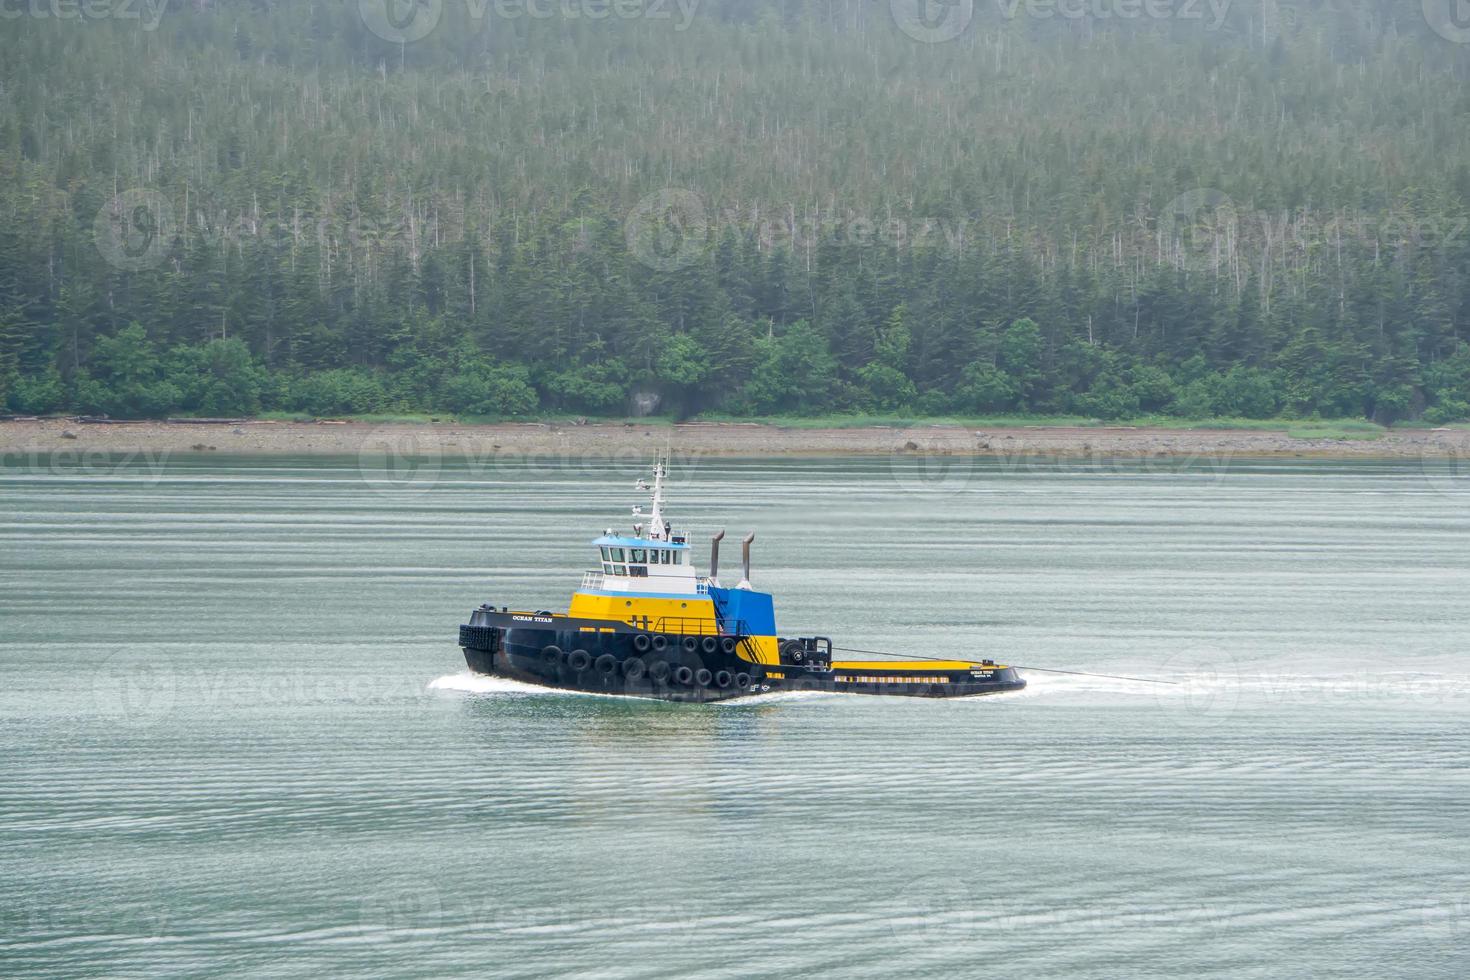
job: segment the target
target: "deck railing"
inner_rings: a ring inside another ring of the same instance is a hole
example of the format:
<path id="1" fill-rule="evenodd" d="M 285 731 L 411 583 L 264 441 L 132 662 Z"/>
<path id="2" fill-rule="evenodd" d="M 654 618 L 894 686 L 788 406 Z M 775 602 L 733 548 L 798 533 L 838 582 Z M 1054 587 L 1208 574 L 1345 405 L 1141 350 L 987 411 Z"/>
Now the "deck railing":
<path id="1" fill-rule="evenodd" d="M 583 578 L 581 588 L 596 591 L 602 589 L 604 582 L 604 573 L 600 571 L 585 571 Z"/>
<path id="2" fill-rule="evenodd" d="M 722 624 L 708 618 L 667 616 L 654 621 L 652 628 L 653 632 L 687 635 L 726 635 L 743 636 L 747 634 L 745 620 L 727 620 Z"/>

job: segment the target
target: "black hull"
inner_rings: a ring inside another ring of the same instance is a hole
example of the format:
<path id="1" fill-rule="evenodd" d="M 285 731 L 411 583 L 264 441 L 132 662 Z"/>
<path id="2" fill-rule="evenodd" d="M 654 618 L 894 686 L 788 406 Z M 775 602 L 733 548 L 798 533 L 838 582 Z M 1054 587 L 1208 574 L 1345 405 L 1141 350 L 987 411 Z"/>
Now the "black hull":
<path id="1" fill-rule="evenodd" d="M 634 634 L 577 632 L 515 628 L 501 631 L 493 650 L 467 645 L 462 647 L 470 670 L 560 689 L 698 703 L 723 700 L 759 691 L 760 667 L 731 654 L 690 652 L 680 647 L 658 651 L 638 651 L 634 645 Z M 630 663 L 642 664 L 639 670 L 630 670 Z"/>
<path id="2" fill-rule="evenodd" d="M 980 667 L 959 671 L 886 670 L 881 678 L 873 676 L 884 664 L 873 663 L 871 670 L 820 665 L 760 665 L 718 647 L 718 638 L 692 637 L 686 644 L 675 638 L 661 649 L 650 648 L 650 635 L 625 626 L 588 628 L 573 620 L 477 613 L 471 625 L 460 627 L 460 642 L 470 670 L 557 689 L 698 703 L 728 700 L 760 693 L 806 691 L 932 698 L 970 697 L 1020 690 L 1026 685 L 1012 667 Z"/>

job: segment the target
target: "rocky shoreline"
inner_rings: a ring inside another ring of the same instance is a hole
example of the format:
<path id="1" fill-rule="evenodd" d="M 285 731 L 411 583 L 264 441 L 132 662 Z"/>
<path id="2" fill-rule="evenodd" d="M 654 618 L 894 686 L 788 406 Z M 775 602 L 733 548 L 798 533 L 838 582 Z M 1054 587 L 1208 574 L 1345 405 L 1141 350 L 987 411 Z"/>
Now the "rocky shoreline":
<path id="1" fill-rule="evenodd" d="M 793 455 L 960 454 L 1003 456 L 1122 457 L 1283 456 L 1362 458 L 1419 458 L 1470 455 L 1470 429 L 1408 429 L 1388 431 L 1376 438 L 1296 438 L 1284 431 L 1110 427 L 1029 426 L 978 428 L 919 424 L 911 427 L 793 428 L 751 423 L 690 423 L 682 424 L 596 423 L 582 424 L 514 423 L 488 425 L 337 422 L 212 421 L 80 422 L 73 419 L 0 420 L 0 452 L 7 456 L 62 453 L 197 453 L 360 456 L 364 454 L 463 456 L 482 459 L 495 454 L 575 457 L 640 456 L 667 448 L 677 453 L 756 457 Z"/>

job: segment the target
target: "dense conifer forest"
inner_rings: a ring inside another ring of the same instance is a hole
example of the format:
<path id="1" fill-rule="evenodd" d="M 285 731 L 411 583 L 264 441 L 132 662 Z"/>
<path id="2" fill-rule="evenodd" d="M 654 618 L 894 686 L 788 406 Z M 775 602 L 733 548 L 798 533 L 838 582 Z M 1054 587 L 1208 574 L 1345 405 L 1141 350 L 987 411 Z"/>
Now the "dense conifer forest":
<path id="1" fill-rule="evenodd" d="M 1122 3 L 960 2 L 911 17 L 918 0 L 667 0 L 441 0 L 215 0 L 60 3 L 7 0 L 0 30 L 0 401 L 14 413 L 83 412 L 123 416 L 442 412 L 495 418 L 541 414 L 1075 414 L 1093 417 L 1355 417 L 1440 423 L 1470 418 L 1470 24 L 1435 23 L 1420 0 L 1162 0 L 1129 17 Z M 956 37 L 933 27 L 933 16 L 964 16 Z"/>

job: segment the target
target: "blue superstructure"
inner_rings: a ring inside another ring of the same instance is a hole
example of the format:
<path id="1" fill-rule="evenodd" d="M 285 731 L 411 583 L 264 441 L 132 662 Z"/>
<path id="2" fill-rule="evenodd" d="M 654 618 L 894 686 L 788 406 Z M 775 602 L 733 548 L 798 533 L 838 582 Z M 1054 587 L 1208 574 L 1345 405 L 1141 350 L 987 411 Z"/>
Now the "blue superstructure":
<path id="1" fill-rule="evenodd" d="M 710 586 L 707 593 L 713 600 L 720 620 L 727 624 L 742 623 L 744 634 L 762 637 L 773 637 L 777 635 L 772 595 L 767 593 L 746 589 L 729 589 Z"/>

